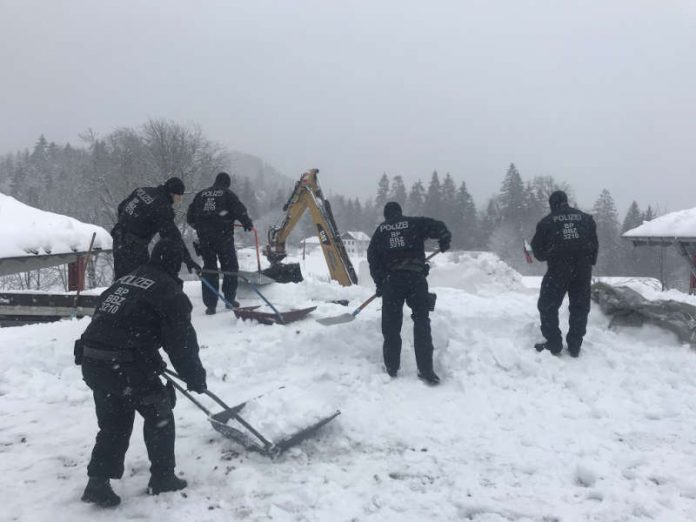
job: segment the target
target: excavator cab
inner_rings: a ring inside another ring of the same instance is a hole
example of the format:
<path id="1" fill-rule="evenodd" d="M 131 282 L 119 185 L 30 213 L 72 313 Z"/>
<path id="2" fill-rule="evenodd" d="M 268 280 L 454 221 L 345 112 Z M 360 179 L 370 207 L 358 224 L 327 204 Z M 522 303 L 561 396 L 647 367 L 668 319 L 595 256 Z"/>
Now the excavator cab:
<path id="1" fill-rule="evenodd" d="M 343 286 L 357 285 L 357 276 L 348 256 L 334 219 L 329 201 L 325 199 L 317 181 L 318 169 L 311 169 L 303 174 L 296 184 L 290 197 L 283 208 L 285 214 L 279 224 L 270 226 L 268 232 L 268 243 L 264 250 L 264 254 L 272 265 L 263 271 L 264 275 L 280 283 L 299 282 L 303 280 L 299 263 L 281 263 L 287 257 L 286 244 L 287 238 L 304 213 L 308 209 L 316 228 L 321 247 L 329 269 L 331 279 L 338 281 Z"/>

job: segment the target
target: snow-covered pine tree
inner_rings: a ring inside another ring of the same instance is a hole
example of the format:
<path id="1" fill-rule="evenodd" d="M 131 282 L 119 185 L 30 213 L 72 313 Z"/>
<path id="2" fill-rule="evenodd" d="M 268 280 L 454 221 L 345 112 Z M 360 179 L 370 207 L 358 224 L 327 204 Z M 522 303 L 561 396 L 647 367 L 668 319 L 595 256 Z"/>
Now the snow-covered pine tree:
<path id="1" fill-rule="evenodd" d="M 407 200 L 407 194 L 405 185 L 402 176 L 398 175 L 392 179 L 390 192 L 389 199 L 391 201 L 395 201 L 401 205 L 404 210 Z"/>
<path id="2" fill-rule="evenodd" d="M 381 211 L 385 204 L 389 201 L 390 193 L 390 183 L 388 177 L 385 171 L 382 175 L 378 183 L 378 187 L 377 194 L 375 200 L 375 207 Z"/>
<path id="3" fill-rule="evenodd" d="M 424 203 L 426 194 L 422 181 L 419 180 L 413 184 L 409 193 L 405 212 L 410 215 L 415 216 L 419 216 L 423 214 Z"/>
<path id="4" fill-rule="evenodd" d="M 599 252 L 598 259 L 595 271 L 597 275 L 612 276 L 619 275 L 623 275 L 622 271 L 621 260 L 622 250 L 620 245 L 618 216 L 615 203 L 613 198 L 608 190 L 604 189 L 600 194 L 593 207 L 593 215 L 597 225 L 597 232 L 599 244 Z"/>

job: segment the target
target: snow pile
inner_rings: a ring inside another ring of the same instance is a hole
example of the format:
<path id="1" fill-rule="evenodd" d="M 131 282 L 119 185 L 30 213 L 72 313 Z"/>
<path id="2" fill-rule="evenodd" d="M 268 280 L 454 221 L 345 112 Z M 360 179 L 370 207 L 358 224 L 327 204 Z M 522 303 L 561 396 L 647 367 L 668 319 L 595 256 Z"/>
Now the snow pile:
<path id="1" fill-rule="evenodd" d="M 239 413 L 242 418 L 256 429 L 268 440 L 277 443 L 286 438 L 333 415 L 336 411 L 336 406 L 326 401 L 326 393 L 321 391 L 321 387 L 316 386 L 307 388 L 296 385 L 288 385 L 268 392 L 258 397 L 246 401 L 244 407 Z M 237 423 L 233 418 L 228 424 Z M 237 425 L 237 429 L 243 429 Z"/>
<path id="2" fill-rule="evenodd" d="M 644 223 L 643 224 L 624 233 L 622 237 L 631 238 L 659 237 L 680 238 L 696 238 L 696 207 L 693 208 L 669 213 Z"/>
<path id="3" fill-rule="evenodd" d="M 9 196 L 0 193 L 0 258 L 17 257 L 32 255 L 60 254 L 88 250 L 92 235 L 96 232 L 94 248 L 105 249 L 110 249 L 112 245 L 111 235 L 104 229 L 98 226 L 87 224 L 66 216 L 44 211 L 28 206 Z"/>
<path id="4" fill-rule="evenodd" d="M 489 252 L 463 251 L 465 252 L 449 252 L 436 256 L 430 261 L 431 269 L 428 279 L 430 287 L 445 287 L 454 288 L 477 294 L 493 294 L 521 289 L 523 287 L 522 276 L 499 258 L 496 254 Z"/>
<path id="5" fill-rule="evenodd" d="M 261 394 L 279 396 L 249 414 L 265 434 L 294 428 L 330 406 L 343 412 L 311 438 L 273 460 L 248 451 L 216 432 L 199 409 L 180 396 L 174 413 L 177 425 L 177 469 L 190 483 L 184 492 L 149 497 L 143 494 L 150 474 L 139 418 L 132 437 L 123 480 L 112 482 L 124 503 L 113 511 L 100 511 L 79 501 L 97 428 L 92 397 L 72 359 L 73 340 L 85 329 L 89 319 L 63 321 L 55 324 L 0 329 L 0 346 L 6 347 L 0 367 L 0 489 L 3 493 L 2 520 L 68 520 L 75 522 L 128 520 L 285 521 L 541 521 L 693 520 L 696 507 L 693 473 L 696 468 L 696 377 L 693 351 L 677 342 L 674 335 L 654 327 L 608 330 L 609 319 L 593 306 L 580 359 L 535 352 L 532 344 L 540 340 L 535 291 L 515 290 L 516 280 L 491 257 L 449 254 L 436 257 L 431 278 L 441 269 L 455 280 L 449 287 L 438 287 L 438 309 L 431 315 L 435 368 L 442 378 L 441 387 L 429 388 L 416 378 L 411 320 L 405 311 L 400 376 L 392 380 L 382 371 L 381 303 L 377 299 L 352 322 L 325 328 L 312 319 L 350 311 L 373 293 L 371 285 L 344 288 L 325 281 L 326 267 L 306 258 L 303 283 L 263 287 L 262 292 L 280 309 L 314 303 L 319 308 L 305 320 L 285 326 L 265 326 L 237 320 L 231 312 L 205 316 L 198 282 L 186 283 L 210 389 L 232 406 Z M 482 280 L 476 294 L 455 287 L 457 274 L 477 271 Z M 258 298 L 247 288 L 239 287 L 242 305 L 259 304 Z M 351 300 L 348 308 L 328 302 L 339 297 Z M 203 395 L 196 396 L 216 412 L 220 408 Z M 561 323 L 566 330 L 568 316 L 566 304 L 561 310 Z M 497 293 L 487 291 L 497 285 L 508 290 Z"/>

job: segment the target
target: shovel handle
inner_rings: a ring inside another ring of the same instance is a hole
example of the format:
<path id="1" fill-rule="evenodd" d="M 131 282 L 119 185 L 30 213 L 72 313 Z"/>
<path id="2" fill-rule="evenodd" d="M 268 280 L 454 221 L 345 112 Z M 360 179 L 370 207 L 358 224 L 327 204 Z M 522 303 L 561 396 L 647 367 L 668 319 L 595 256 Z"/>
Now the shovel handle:
<path id="1" fill-rule="evenodd" d="M 207 414 L 208 418 L 212 416 L 211 412 L 196 399 L 186 390 L 166 373 L 170 373 L 178 378 L 178 375 L 165 369 L 165 372 L 162 376 L 176 388 L 180 392 L 188 399 L 196 405 L 200 409 Z"/>
<path id="2" fill-rule="evenodd" d="M 252 230 L 254 234 L 255 238 L 255 244 L 257 260 L 258 273 L 261 273 L 260 253 L 259 244 L 258 233 L 256 227 L 252 227 Z M 234 227 L 239 227 L 243 228 L 243 225 L 239 224 L 234 224 Z"/>
<path id="3" fill-rule="evenodd" d="M 176 388 L 201 409 L 207 413 L 208 417 L 212 417 L 212 414 L 206 408 L 181 386 L 171 378 L 173 377 L 177 379 L 182 380 L 178 374 L 165 368 L 163 375 L 165 379 L 172 383 Z M 235 419 L 262 442 L 267 448 L 271 448 L 273 444 L 265 438 L 241 417 L 237 413 L 233 413 L 233 418 Z M 212 399 L 225 410 L 229 411 L 233 410 L 215 394 L 209 390 L 205 390 L 203 393 Z"/>
<path id="4" fill-rule="evenodd" d="M 244 280 L 261 299 L 271 308 L 281 324 L 287 324 L 281 313 L 277 309 L 258 289 L 247 277 L 242 274 L 234 272 L 223 272 L 228 275 L 233 275 Z M 199 275 L 200 280 L 220 297 L 227 305 L 232 306 L 208 281 L 203 278 L 202 273 L 222 273 L 221 271 L 206 269 L 202 269 Z"/>
<path id="5" fill-rule="evenodd" d="M 375 299 L 379 296 L 375 293 L 358 307 L 353 311 L 351 315 L 356 316 Z M 441 251 L 438 249 L 428 256 L 426 257 L 425 262 L 431 259 Z"/>

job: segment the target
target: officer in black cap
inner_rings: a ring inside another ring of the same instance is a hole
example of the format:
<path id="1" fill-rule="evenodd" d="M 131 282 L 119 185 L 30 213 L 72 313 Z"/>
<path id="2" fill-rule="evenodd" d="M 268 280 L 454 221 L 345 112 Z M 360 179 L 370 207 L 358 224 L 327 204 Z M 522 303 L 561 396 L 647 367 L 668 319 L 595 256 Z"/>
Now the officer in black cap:
<path id="1" fill-rule="evenodd" d="M 367 253 L 371 276 L 375 282 L 377 295 L 382 297 L 382 332 L 384 337 L 383 354 L 386 371 L 392 377 L 396 377 L 400 366 L 401 338 L 400 333 L 402 324 L 404 300 L 411 309 L 414 326 L 414 345 L 419 378 L 432 385 L 438 384 L 441 380 L 433 370 L 433 348 L 429 318 L 430 302 L 426 277 L 430 268 L 425 262 L 424 241 L 429 238 L 438 240 L 440 249 L 443 253 L 450 248 L 451 235 L 445 224 L 441 221 L 425 217 L 403 217 L 401 206 L 396 202 L 388 202 L 384 208 L 385 221 L 378 226 L 371 239 Z"/>
<path id="2" fill-rule="evenodd" d="M 155 246 L 148 262 L 118 280 L 101 295 L 90 324 L 75 345 L 75 362 L 82 365 L 83 379 L 93 392 L 99 430 L 87 470 L 89 479 L 81 500 L 104 507 L 120 504 L 120 498 L 111 488 L 110 479 L 123 477 L 125 459 L 136 411 L 144 418 L 144 438 L 151 466 L 148 490 L 152 495 L 186 488 L 186 482 L 175 475 L 175 426 L 172 411 L 175 400 L 173 389 L 164 387 L 159 376 L 166 366 L 159 352 L 160 346 L 165 349 L 174 368 L 192 391 L 202 394 L 206 389 L 206 373 L 199 358 L 197 336 L 190 319 L 192 306 L 182 289 L 183 283 L 178 277 L 183 255 L 180 242 L 170 239 L 162 239 Z"/>
<path id="3" fill-rule="evenodd" d="M 541 332 L 547 341 L 535 344 L 535 348 L 540 352 L 546 349 L 555 355 L 559 355 L 563 349 L 562 334 L 559 328 L 558 311 L 567 292 L 569 299 L 569 328 L 566 338 L 569 354 L 573 357 L 578 357 L 586 330 L 587 319 L 590 309 L 590 295 L 592 266 L 596 264 L 598 252 L 598 242 L 595 222 L 592 216 L 569 206 L 566 193 L 562 191 L 555 191 L 549 197 L 550 214 L 544 217 L 537 225 L 536 232 L 531 244 L 534 255 L 538 260 L 547 262 L 547 271 L 542 281 L 538 303 L 541 323 Z"/>
<path id="4" fill-rule="evenodd" d="M 187 211 L 187 221 L 196 230 L 198 237 L 198 252 L 203 260 L 203 267 L 211 272 L 204 272 L 202 277 L 217 290 L 219 286 L 218 263 L 219 259 L 220 271 L 236 273 L 239 269 L 234 240 L 234 222 L 239 221 L 247 232 L 254 228 L 245 206 L 229 188 L 231 183 L 230 175 L 221 171 L 216 177 L 213 185 L 197 193 Z M 226 301 L 234 306 L 240 306 L 236 300 L 237 276 L 224 273 L 222 291 Z M 208 316 L 216 313 L 218 295 L 202 282 L 202 297 Z"/>
<path id="5" fill-rule="evenodd" d="M 193 260 L 184 243 L 180 232 L 174 221 L 173 205 L 181 203 L 185 189 L 183 181 L 177 177 L 172 177 L 162 185 L 155 187 L 139 187 L 118 205 L 118 220 L 111 233 L 113 238 L 114 274 L 115 280 L 137 268 L 148 260 L 148 245 L 158 232 L 161 238 L 169 238 L 181 244 L 185 263 L 189 271 L 200 270 L 200 266 Z"/>

